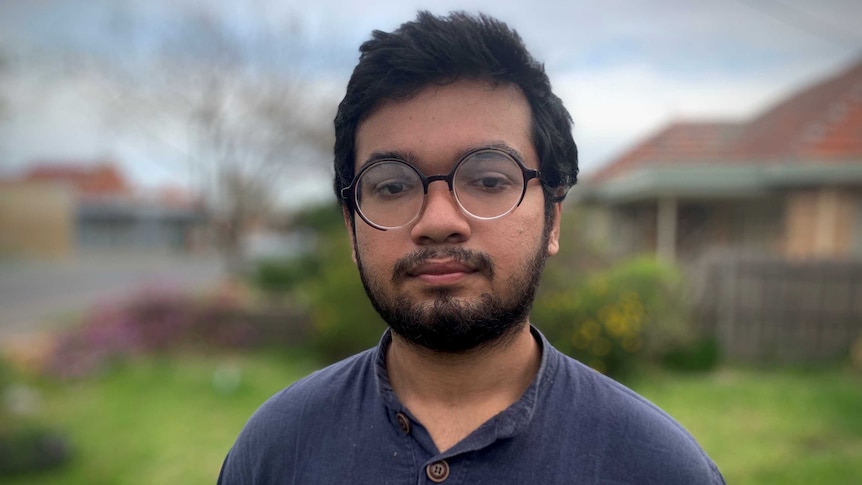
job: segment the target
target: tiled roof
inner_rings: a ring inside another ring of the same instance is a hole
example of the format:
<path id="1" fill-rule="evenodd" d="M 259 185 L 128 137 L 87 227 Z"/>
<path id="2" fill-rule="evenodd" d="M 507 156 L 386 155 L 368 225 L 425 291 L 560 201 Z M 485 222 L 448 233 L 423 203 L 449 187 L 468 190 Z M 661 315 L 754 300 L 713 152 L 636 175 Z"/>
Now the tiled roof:
<path id="1" fill-rule="evenodd" d="M 125 195 L 130 192 L 131 188 L 124 177 L 113 164 L 106 163 L 94 166 L 90 166 L 79 163 L 37 163 L 21 177 L 26 181 L 39 181 L 64 183 L 72 186 L 83 196 Z"/>
<path id="2" fill-rule="evenodd" d="M 88 208 L 125 210 L 124 207 L 144 207 L 178 211 L 200 211 L 203 207 L 204 201 L 200 196 L 180 186 L 165 186 L 143 190 L 129 184 L 121 171 L 112 162 L 103 162 L 94 166 L 91 162 L 70 162 L 38 162 L 19 177 L 5 181 L 0 178 L 0 188 L 4 184 L 14 185 L 23 182 L 44 182 L 55 183 L 70 187 L 74 190 L 79 201 Z"/>
<path id="3" fill-rule="evenodd" d="M 830 163 L 862 162 L 862 58 L 854 66 L 828 79 L 800 91 L 747 122 L 739 123 L 683 122 L 672 124 L 624 153 L 588 178 L 590 182 L 606 181 L 632 169 L 653 166 L 677 166 L 710 162 L 747 164 L 760 163 Z"/>
<path id="4" fill-rule="evenodd" d="M 745 125 L 740 138 L 735 144 L 734 155 L 745 158 L 839 159 L 849 157 L 862 157 L 862 60 L 855 66 L 836 76 L 807 88 L 783 101 Z"/>
<path id="5" fill-rule="evenodd" d="M 687 122 L 671 124 L 649 138 L 634 147 L 590 177 L 590 181 L 596 182 L 610 179 L 631 169 L 652 166 L 684 165 L 694 162 L 719 159 L 726 152 L 730 143 L 737 137 L 740 125 L 729 123 L 705 122 L 697 123 Z"/>

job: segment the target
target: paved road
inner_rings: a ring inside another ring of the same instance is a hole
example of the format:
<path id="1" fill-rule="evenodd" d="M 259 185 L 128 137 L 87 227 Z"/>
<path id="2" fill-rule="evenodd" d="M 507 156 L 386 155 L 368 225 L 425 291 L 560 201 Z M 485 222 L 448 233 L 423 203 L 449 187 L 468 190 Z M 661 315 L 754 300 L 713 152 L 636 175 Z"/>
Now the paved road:
<path id="1" fill-rule="evenodd" d="M 0 262 L 0 340 L 62 325 L 63 317 L 82 311 L 97 302 L 122 297 L 143 286 L 155 284 L 165 284 L 184 289 L 199 289 L 218 283 L 224 275 L 223 265 L 217 257 L 209 255 L 91 254 L 58 262 L 8 261 Z"/>

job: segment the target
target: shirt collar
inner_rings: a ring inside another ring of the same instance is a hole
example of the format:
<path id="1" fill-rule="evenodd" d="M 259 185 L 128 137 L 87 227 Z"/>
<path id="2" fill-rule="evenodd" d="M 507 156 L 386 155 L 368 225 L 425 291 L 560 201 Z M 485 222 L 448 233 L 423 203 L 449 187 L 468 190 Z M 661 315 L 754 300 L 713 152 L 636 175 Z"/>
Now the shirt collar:
<path id="1" fill-rule="evenodd" d="M 526 429 L 536 412 L 542 404 L 544 395 L 558 364 L 559 356 L 540 331 L 531 325 L 529 330 L 539 345 L 542 356 L 537 374 L 521 398 L 499 414 L 482 425 L 463 441 L 448 451 L 446 456 L 481 448 L 497 440 L 515 436 Z M 386 352 L 392 341 L 391 329 L 386 329 L 376 349 L 375 370 L 377 390 L 385 405 L 395 412 L 405 412 L 405 409 L 396 396 L 389 380 L 386 365 Z"/>

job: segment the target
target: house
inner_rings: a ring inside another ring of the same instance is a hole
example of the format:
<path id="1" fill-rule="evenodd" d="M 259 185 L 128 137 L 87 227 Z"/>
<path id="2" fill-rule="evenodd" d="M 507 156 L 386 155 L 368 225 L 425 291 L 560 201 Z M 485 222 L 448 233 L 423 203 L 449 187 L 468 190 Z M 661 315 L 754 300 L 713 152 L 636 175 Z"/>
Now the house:
<path id="1" fill-rule="evenodd" d="M 52 184 L 26 182 L 16 179 L 0 179 L 0 258 L 11 254 L 55 258 L 63 258 L 69 256 L 74 243 L 75 198 L 70 189 Z"/>
<path id="2" fill-rule="evenodd" d="M 70 162 L 36 162 L 16 179 L 4 181 L 0 188 L 0 199 L 4 208 L 0 211 L 0 230 L 5 236 L 0 239 L 0 250 L 9 253 L 42 256 L 64 256 L 78 252 L 96 250 L 188 250 L 204 239 L 205 219 L 204 207 L 197 198 L 173 189 L 165 189 L 146 193 L 134 188 L 111 160 L 97 163 Z"/>
<path id="3" fill-rule="evenodd" d="M 770 254 L 793 260 L 840 259 L 862 257 L 862 58 L 855 65 L 799 91 L 745 122 L 675 122 L 635 145 L 585 179 L 574 195 L 590 216 L 597 238 L 619 256 L 650 251 L 670 260 L 688 263 L 713 253 Z"/>

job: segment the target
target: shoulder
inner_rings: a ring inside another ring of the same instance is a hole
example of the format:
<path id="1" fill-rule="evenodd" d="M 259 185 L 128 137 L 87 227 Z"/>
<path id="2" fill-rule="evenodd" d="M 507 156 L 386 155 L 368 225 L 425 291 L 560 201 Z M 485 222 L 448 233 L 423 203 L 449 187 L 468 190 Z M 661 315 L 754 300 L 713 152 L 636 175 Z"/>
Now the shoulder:
<path id="1" fill-rule="evenodd" d="M 628 426 L 649 425 L 650 427 L 688 434 L 680 424 L 664 411 L 642 396 L 619 382 L 594 370 L 574 359 L 558 352 L 560 363 L 555 376 L 557 383 L 555 398 L 567 401 L 574 399 L 580 410 L 592 413 L 606 415 L 613 411 L 614 423 L 619 426 Z"/>
<path id="2" fill-rule="evenodd" d="M 657 406 L 631 389 L 609 377 L 598 372 L 576 360 L 551 348 L 558 363 L 549 377 L 553 382 L 547 387 L 548 399 L 555 405 L 565 407 L 575 405 L 580 414 L 606 417 L 609 425 L 616 427 L 650 427 L 652 431 L 663 430 L 672 434 L 679 434 L 687 439 L 691 437 L 678 422 Z"/>
<path id="3" fill-rule="evenodd" d="M 245 477 L 254 476 L 258 483 L 267 483 L 268 477 L 287 477 L 292 467 L 287 457 L 294 456 L 295 451 L 303 447 L 299 445 L 337 428 L 338 422 L 356 415 L 375 388 L 374 365 L 374 350 L 369 350 L 315 372 L 299 380 L 271 397 L 254 412 L 240 433 L 229 452 L 222 469 L 222 483 L 244 483 Z"/>
<path id="4" fill-rule="evenodd" d="M 325 414 L 336 412 L 339 405 L 359 402 L 365 393 L 374 388 L 374 350 L 368 350 L 319 370 L 297 381 L 271 397 L 255 411 L 247 424 L 246 429 L 270 428 L 274 425 L 289 426 L 298 417 L 309 419 Z"/>
<path id="5" fill-rule="evenodd" d="M 375 353 L 374 349 L 370 349 L 316 371 L 290 385 L 270 398 L 254 414 L 282 414 L 304 403 L 328 399 L 335 395 L 343 397 L 345 392 L 355 392 L 367 385 L 374 383 L 374 365 Z"/>
<path id="6" fill-rule="evenodd" d="M 557 415 L 557 419 L 568 420 L 578 427 L 582 437 L 588 440 L 592 448 L 607 459 L 620 479 L 638 477 L 646 483 L 724 483 L 715 465 L 692 435 L 675 419 L 651 402 L 622 384 L 553 349 L 560 363 L 553 374 L 553 384 L 548 391 L 548 399 Z M 656 481 L 646 480 L 647 477 L 654 477 Z"/>

